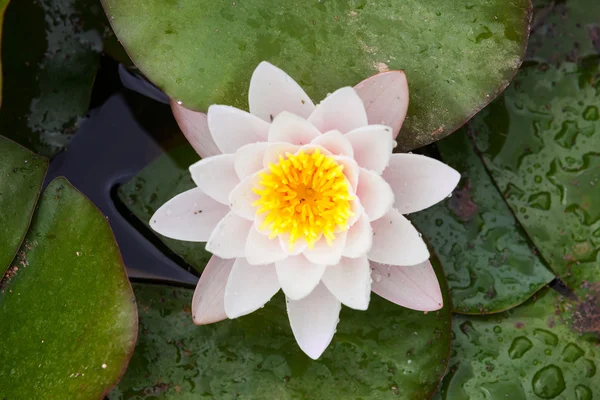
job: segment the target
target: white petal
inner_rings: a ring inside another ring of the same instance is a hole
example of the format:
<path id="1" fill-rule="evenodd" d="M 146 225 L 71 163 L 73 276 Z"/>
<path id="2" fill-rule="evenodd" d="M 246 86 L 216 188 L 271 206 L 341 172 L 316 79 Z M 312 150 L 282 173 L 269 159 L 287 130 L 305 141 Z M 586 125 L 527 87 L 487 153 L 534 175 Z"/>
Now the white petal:
<path id="1" fill-rule="evenodd" d="M 412 309 L 422 311 L 433 311 L 442 308 L 443 304 L 443 298 L 435 272 L 429 261 L 425 261 L 417 265 L 409 266 L 396 266 L 382 265 L 377 263 L 371 262 L 372 274 L 372 282 L 371 287 L 373 292 L 390 301 L 401 306 Z"/>
<path id="2" fill-rule="evenodd" d="M 255 115 L 268 122 L 272 121 L 283 111 L 287 111 L 307 119 L 315 107 L 313 103 L 303 90 L 287 73 L 267 62 L 261 62 L 255 70 L 250 81 L 249 96 L 249 102 L 250 112 Z"/>
<path id="3" fill-rule="evenodd" d="M 317 241 L 312 249 L 307 248 L 303 254 L 311 263 L 325 265 L 334 265 L 340 262 L 345 245 L 347 236 L 347 231 L 343 231 L 335 234 L 336 238 L 332 241 L 332 245 L 330 247 L 329 245 L 324 237 Z"/>
<path id="4" fill-rule="evenodd" d="M 367 256 L 357 258 L 343 258 L 339 264 L 326 267 L 322 280 L 331 293 L 341 302 L 348 307 L 359 310 L 366 310 L 369 304 L 371 288 L 371 272 Z"/>
<path id="5" fill-rule="evenodd" d="M 347 234 L 346 244 L 342 254 L 345 257 L 356 258 L 367 254 L 371 249 L 373 238 L 373 232 L 368 217 L 363 213 L 359 218 L 355 224 L 350 227 Z"/>
<path id="6" fill-rule="evenodd" d="M 320 132 L 327 132 L 333 130 L 337 130 L 344 134 L 350 131 L 367 125 L 368 121 L 367 116 L 363 102 L 353 88 L 349 87 L 339 89 L 323 100 L 316 108 L 308 119 Z"/>
<path id="7" fill-rule="evenodd" d="M 413 213 L 427 208 L 441 201 L 450 195 L 460 180 L 460 173 L 440 161 L 425 156 L 414 154 L 393 154 L 390 163 L 382 175 L 390 185 L 395 195 L 395 207 L 403 214 Z"/>
<path id="8" fill-rule="evenodd" d="M 297 255 L 301 254 L 306 250 L 308 245 L 305 239 L 301 238 L 297 239 L 293 246 L 290 250 L 289 238 L 289 234 L 281 234 L 277 237 L 279 237 L 280 244 L 283 250 L 289 255 Z"/>
<path id="9" fill-rule="evenodd" d="M 260 178 L 257 173 L 248 177 L 247 177 L 240 182 L 232 191 L 229 198 L 229 204 L 233 212 L 242 217 L 251 221 L 255 219 L 257 208 L 252 204 L 260 198 L 252 189 L 258 186 Z"/>
<path id="10" fill-rule="evenodd" d="M 274 120 L 270 127 L 268 134 L 268 142 L 283 142 L 295 145 L 304 145 L 309 143 L 314 139 L 321 135 L 321 132 L 305 119 L 285 111 L 279 114 Z"/>
<path id="11" fill-rule="evenodd" d="M 240 179 L 243 179 L 263 169 L 263 159 L 268 143 L 266 142 L 260 142 L 246 145 L 242 147 L 236 152 L 235 157 L 234 167 L 237 174 Z"/>
<path id="12" fill-rule="evenodd" d="M 222 154 L 216 156 L 205 158 L 191 165 L 189 169 L 192 178 L 198 187 L 202 189 L 205 193 L 217 201 L 223 204 L 229 204 L 229 197 L 232 190 L 240 183 L 240 179 L 237 174 L 234 166 L 235 158 L 235 154 Z"/>
<path id="13" fill-rule="evenodd" d="M 359 179 L 359 167 L 357 163 L 352 158 L 344 156 L 334 156 L 333 158 L 338 164 L 343 165 L 343 172 L 351 186 L 353 191 L 356 191 Z"/>
<path id="14" fill-rule="evenodd" d="M 252 265 L 265 265 L 286 259 L 288 256 L 281 246 L 278 238 L 270 239 L 265 235 L 252 228 L 249 232 L 245 247 L 245 252 L 248 263 Z"/>
<path id="15" fill-rule="evenodd" d="M 213 139 L 208 126 L 207 116 L 205 113 L 192 111 L 187 109 L 180 105 L 175 101 L 171 100 L 170 103 L 173 114 L 181 130 L 186 138 L 199 155 L 203 158 L 215 155 L 221 154 L 221 151 L 216 144 Z"/>
<path id="16" fill-rule="evenodd" d="M 396 138 L 401 128 L 406 116 L 409 102 L 409 94 L 407 80 L 403 71 L 390 71 L 375 75 L 363 81 L 355 86 L 355 90 L 363 101 L 367 114 L 369 124 L 383 124 L 391 127 L 393 131 L 393 137 Z"/>
<path id="17" fill-rule="evenodd" d="M 281 156 L 286 159 L 286 153 L 294 154 L 302 147 L 288 143 L 282 142 L 277 142 L 275 143 L 268 143 L 267 147 L 265 151 L 263 161 L 262 159 L 262 164 L 264 168 L 268 168 L 271 163 L 276 164 L 279 162 L 279 157 Z"/>
<path id="18" fill-rule="evenodd" d="M 347 133 L 345 136 L 352 145 L 354 152 L 354 158 L 359 166 L 375 172 L 381 174 L 389 163 L 394 145 L 391 128 L 383 125 L 369 125 L 369 126 L 357 129 Z"/>
<path id="19" fill-rule="evenodd" d="M 266 141 L 269 128 L 269 124 L 261 119 L 249 113 L 230 106 L 218 105 L 211 105 L 208 110 L 208 125 L 213 138 L 215 142 L 223 153 L 234 153 L 242 146 L 253 143 Z"/>
<path id="20" fill-rule="evenodd" d="M 199 188 L 194 188 L 178 195 L 171 199 L 157 210 L 150 220 L 150 227 L 161 235 L 171 238 L 179 240 L 198 242 L 204 242 L 208 240 L 211 233 L 218 223 L 228 212 L 228 207 L 217 202 L 208 196 Z"/>
<path id="21" fill-rule="evenodd" d="M 231 212 L 222 219 L 213 231 L 206 245 L 206 250 L 222 258 L 227 259 L 245 257 L 245 246 L 249 232 L 253 225 L 252 221 L 242 218 Z"/>
<path id="22" fill-rule="evenodd" d="M 320 265 L 314 264 L 309 261 L 302 255 L 290 256 L 283 260 L 275 263 L 277 273 L 282 289 L 288 298 L 295 300 L 299 300 L 310 294 L 320 281 L 325 269 L 325 265 Z"/>
<path id="23" fill-rule="evenodd" d="M 371 221 L 381 218 L 384 215 L 391 209 L 394 201 L 394 195 L 388 183 L 379 175 L 371 171 L 361 168 L 359 175 L 359 180 L 356 193 L 366 213 Z"/>
<path id="24" fill-rule="evenodd" d="M 331 294 L 325 286 L 321 282 L 313 291 L 310 295 L 301 300 L 296 300 L 287 299 L 287 311 L 293 333 L 296 340 L 301 349 L 312 359 L 318 359 L 328 346 L 334 336 L 339 319 L 339 314 L 341 309 L 341 305 L 334 295 Z"/>
<path id="25" fill-rule="evenodd" d="M 224 297 L 226 284 L 235 260 L 223 260 L 216 256 L 212 256 L 205 268 L 196 287 L 192 301 L 192 315 L 194 323 L 198 325 L 204 325 L 220 321 L 227 318 L 224 306 Z"/>
<path id="26" fill-rule="evenodd" d="M 419 233 L 408 220 L 397 211 L 392 209 L 383 217 L 371 223 L 373 231 L 373 244 L 371 250 L 368 254 L 369 260 L 384 264 L 409 266 L 418 264 L 429 259 L 429 252 Z"/>
<path id="27" fill-rule="evenodd" d="M 248 264 L 246 260 L 242 258 L 238 258 L 233 265 L 233 268 L 227 282 L 224 301 L 224 306 L 227 317 L 231 319 L 252 313 L 263 306 L 279 291 L 280 287 L 274 264 L 259 266 L 255 266 Z"/>
<path id="28" fill-rule="evenodd" d="M 352 145 L 345 135 L 342 134 L 338 131 L 334 130 L 325 133 L 321 135 L 312 141 L 313 144 L 319 145 L 326 149 L 333 154 L 338 155 L 347 156 L 353 158 L 354 154 Z"/>

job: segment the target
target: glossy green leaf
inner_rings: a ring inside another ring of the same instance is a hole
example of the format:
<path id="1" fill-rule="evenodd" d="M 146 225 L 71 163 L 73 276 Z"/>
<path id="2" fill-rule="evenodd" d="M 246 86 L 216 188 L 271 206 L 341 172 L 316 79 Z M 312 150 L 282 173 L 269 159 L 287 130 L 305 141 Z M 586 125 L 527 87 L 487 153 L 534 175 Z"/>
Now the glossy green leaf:
<path id="1" fill-rule="evenodd" d="M 443 161 L 462 173 L 462 181 L 450 198 L 430 208 L 410 216 L 411 220 L 428 239 L 444 267 L 452 295 L 453 311 L 472 314 L 491 313 L 506 310 L 524 302 L 542 287 L 554 278 L 554 274 L 548 270 L 533 248 L 532 244 L 495 186 L 482 161 L 475 153 L 465 132 L 462 130 L 436 144 Z"/>
<path id="2" fill-rule="evenodd" d="M 526 0 L 475 0 L 468 2 L 446 2 L 434 0 L 398 0 L 276 1 L 254 0 L 236 1 L 182 0 L 175 3 L 160 0 L 104 0 L 103 3 L 115 32 L 134 61 L 147 76 L 170 96 L 192 109 L 205 111 L 211 103 L 227 104 L 242 108 L 246 107 L 249 81 L 253 70 L 264 59 L 283 69 L 298 81 L 315 101 L 320 101 L 330 92 L 344 86 L 353 86 L 369 76 L 387 69 L 402 69 L 406 71 L 411 92 L 409 112 L 399 142 L 402 149 L 414 148 L 439 139 L 455 130 L 492 99 L 507 85 L 520 65 L 528 37 L 530 3 Z"/>
<path id="3" fill-rule="evenodd" d="M 13 400 L 48 399 L 98 399 L 117 382 L 127 365 L 135 344 L 137 331 L 137 313 L 134 296 L 126 275 L 119 251 L 108 223 L 96 207 L 63 178 L 58 178 L 47 187 L 41 198 L 30 228 L 22 247 L 0 286 L 0 366 L 0 398 Z"/>
<path id="4" fill-rule="evenodd" d="M 135 285 L 134 289 L 138 300 L 141 326 L 139 342 L 128 370 L 118 387 L 110 394 L 109 399 L 153 398 L 228 399 L 238 398 L 257 399 L 399 399 L 423 400 L 430 397 L 446 369 L 449 352 L 450 330 L 450 308 L 426 314 L 399 307 L 373 294 L 368 312 L 343 308 L 334 340 L 319 360 L 313 361 L 300 350 L 293 337 L 286 314 L 284 296 L 278 294 L 262 309 L 248 316 L 205 326 L 194 326 L 190 310 L 192 290 L 149 285 Z M 437 272 L 446 293 L 443 275 L 438 267 Z"/>
<path id="5" fill-rule="evenodd" d="M 597 257 L 600 246 L 600 57 L 586 59 L 581 64 L 563 63 L 560 67 L 533 65 L 521 71 L 515 81 L 502 97 L 478 116 L 470 126 L 476 143 L 494 179 L 522 225 L 552 269 L 557 273 L 575 290 L 584 281 L 598 282 L 600 278 Z"/>
<path id="6" fill-rule="evenodd" d="M 9 0 L 0 0 L 0 50 L 1 50 L 2 33 L 2 29 L 4 14 L 6 8 L 9 2 Z M 0 107 L 2 103 L 2 61 L 1 57 L 0 58 Z M 0 56 L 2 55 L 0 51 Z"/>
<path id="7" fill-rule="evenodd" d="M 590 335 L 586 321 L 582 317 L 589 305 L 568 301 L 553 290 L 545 289 L 533 299 L 509 312 L 491 316 L 454 316 L 453 321 L 453 351 L 450 370 L 442 385 L 440 396 L 444 400 L 523 400 L 534 399 L 591 400 L 600 396 L 600 382 L 597 370 L 600 366 L 600 354 L 598 350 L 598 324 L 595 328 L 596 335 Z M 585 316 L 594 317 L 597 325 L 600 317 L 596 308 L 595 314 Z M 596 287 L 596 295 L 600 295 L 600 290 Z"/>
<path id="8" fill-rule="evenodd" d="M 38 156 L 10 140 L 0 136 L 0 265 L 0 275 L 3 274 L 13 259 L 26 234 L 42 185 L 48 166 L 48 160 Z"/>

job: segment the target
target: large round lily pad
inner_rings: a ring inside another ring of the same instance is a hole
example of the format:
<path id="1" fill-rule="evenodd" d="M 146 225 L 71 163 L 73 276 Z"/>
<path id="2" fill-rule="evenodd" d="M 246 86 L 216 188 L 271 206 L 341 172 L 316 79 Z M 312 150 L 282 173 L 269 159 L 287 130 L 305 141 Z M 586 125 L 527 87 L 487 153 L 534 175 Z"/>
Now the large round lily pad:
<path id="1" fill-rule="evenodd" d="M 406 71 L 411 92 L 409 113 L 399 140 L 401 149 L 411 149 L 439 139 L 454 131 L 492 99 L 508 84 L 520 65 L 526 47 L 531 10 L 529 0 L 477 0 L 469 1 L 407 0 L 279 1 L 251 0 L 237 1 L 181 0 L 174 2 L 159 0 L 103 0 L 104 6 L 114 30 L 135 63 L 149 78 L 169 95 L 191 109 L 205 111 L 210 104 L 219 103 L 245 108 L 250 75 L 260 61 L 266 60 L 282 68 L 298 81 L 315 101 L 320 101 L 330 92 L 342 86 L 353 86 L 375 73 L 389 69 L 402 69 Z"/>

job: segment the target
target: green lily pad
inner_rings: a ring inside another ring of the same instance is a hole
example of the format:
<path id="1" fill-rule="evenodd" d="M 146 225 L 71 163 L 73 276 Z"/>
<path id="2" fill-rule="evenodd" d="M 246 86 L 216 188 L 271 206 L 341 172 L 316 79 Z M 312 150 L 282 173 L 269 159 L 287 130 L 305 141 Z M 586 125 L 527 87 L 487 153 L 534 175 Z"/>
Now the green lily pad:
<path id="1" fill-rule="evenodd" d="M 535 251 L 527 236 L 498 191 L 481 160 L 474 151 L 465 131 L 461 130 L 453 135 L 438 142 L 437 146 L 443 161 L 462 173 L 462 182 L 449 199 L 430 208 L 410 216 L 411 220 L 428 239 L 444 268 L 452 296 L 453 311 L 461 313 L 478 314 L 499 312 L 521 304 L 554 278 L 554 274 L 546 267 Z"/>
<path id="2" fill-rule="evenodd" d="M 149 78 L 169 95 L 191 109 L 205 112 L 210 104 L 221 103 L 245 109 L 250 76 L 260 61 L 267 60 L 283 69 L 298 81 L 316 102 L 339 87 L 352 86 L 379 71 L 401 69 L 406 71 L 411 91 L 410 107 L 399 142 L 404 151 L 439 139 L 454 131 L 492 99 L 509 83 L 520 65 L 526 47 L 531 10 L 529 1 L 477 0 L 466 2 L 422 0 L 274 2 L 262 0 L 229 1 L 181 0 L 175 3 L 158 0 L 103 0 L 104 6 L 114 30 L 134 62 Z"/>
<path id="3" fill-rule="evenodd" d="M 254 399 L 403 399 L 420 400 L 431 397 L 446 369 L 449 352 L 450 330 L 450 307 L 427 314 L 402 308 L 373 294 L 368 311 L 357 311 L 343 308 L 333 341 L 320 359 L 314 362 L 300 350 L 293 337 L 286 314 L 284 297 L 279 293 L 262 309 L 248 316 L 204 326 L 194 326 L 190 309 L 193 290 L 138 284 L 133 287 L 138 301 L 141 327 L 139 342 L 127 372 L 119 385 L 109 396 L 110 400 L 135 398 Z M 435 267 L 448 303 L 447 289 L 440 267 Z"/>
<path id="4" fill-rule="evenodd" d="M 588 334 L 587 323 L 578 313 L 585 313 L 586 305 L 570 302 L 553 290 L 545 289 L 525 304 L 509 312 L 491 316 L 454 316 L 453 321 L 453 351 L 450 370 L 442 385 L 440 398 L 444 400 L 504 400 L 508 398 L 515 400 L 540 399 L 573 400 L 590 400 L 600 395 L 600 382 L 597 370 L 600 366 L 600 355 L 598 351 L 598 334 L 600 330 L 598 310 L 594 314 L 595 334 Z M 600 289 L 596 288 L 596 295 L 600 295 Z"/>
<path id="5" fill-rule="evenodd" d="M 10 140 L 0 136 L 0 190 L 0 274 L 3 274 L 13 259 L 26 234 L 48 167 L 48 160 L 38 156 Z"/>
<path id="6" fill-rule="evenodd" d="M 4 15 L 5 10 L 9 2 L 9 0 L 0 0 L 0 51 L 1 49 L 2 31 L 2 27 Z M 2 99 L 2 72 L 1 57 L 0 58 L 0 105 L 1 107 Z M 1 51 L 0 54 L 1 55 Z"/>
<path id="7" fill-rule="evenodd" d="M 552 269 L 575 290 L 584 281 L 599 282 L 600 278 L 597 257 L 600 246 L 600 74 L 599 57 L 584 60 L 581 64 L 563 63 L 558 67 L 546 65 L 533 65 L 523 69 L 502 97 L 476 117 L 470 125 L 477 146 L 491 174 L 520 222 Z"/>
<path id="8" fill-rule="evenodd" d="M 137 311 L 133 294 L 112 232 L 105 218 L 96 207 L 63 178 L 57 178 L 44 191 L 34 215 L 30 229 L 13 265 L 5 275 L 0 286 L 0 373 L 1 379 L 0 398 L 13 400 L 26 399 L 98 399 L 116 383 L 126 367 L 136 342 L 137 328 Z"/>

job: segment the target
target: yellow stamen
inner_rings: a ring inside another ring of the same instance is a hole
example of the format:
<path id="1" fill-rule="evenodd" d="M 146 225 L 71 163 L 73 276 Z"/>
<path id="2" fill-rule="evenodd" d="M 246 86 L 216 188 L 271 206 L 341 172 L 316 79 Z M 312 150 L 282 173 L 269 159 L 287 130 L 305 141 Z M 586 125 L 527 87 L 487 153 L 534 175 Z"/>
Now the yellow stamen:
<path id="1" fill-rule="evenodd" d="M 343 231 L 347 229 L 348 219 L 354 215 L 351 209 L 352 196 L 349 190 L 348 183 L 343 173 L 343 166 L 337 163 L 333 157 L 322 154 L 318 148 L 310 155 L 301 151 L 297 154 L 286 153 L 284 158 L 281 154 L 278 163 L 269 165 L 269 170 L 260 174 L 260 184 L 252 190 L 261 197 L 252 204 L 258 208 L 257 214 L 267 213 L 260 229 L 270 229 L 269 237 L 273 238 L 279 235 L 289 235 L 290 250 L 298 239 L 305 239 L 309 248 L 323 235 L 330 246 L 335 238 L 336 227 Z"/>

